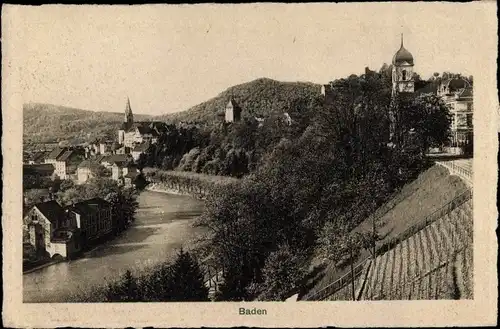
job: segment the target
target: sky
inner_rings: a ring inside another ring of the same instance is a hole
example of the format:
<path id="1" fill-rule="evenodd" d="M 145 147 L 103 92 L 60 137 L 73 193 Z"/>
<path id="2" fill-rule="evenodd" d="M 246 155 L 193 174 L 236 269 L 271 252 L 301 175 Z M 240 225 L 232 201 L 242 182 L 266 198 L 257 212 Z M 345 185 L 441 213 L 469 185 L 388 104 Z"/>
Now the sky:
<path id="1" fill-rule="evenodd" d="M 135 6 L 62 6 L 18 7 L 11 11 L 1 40 L 7 42 L 5 55 L 9 56 L 9 64 L 19 70 L 23 101 L 48 103 L 92 110 L 123 112 L 128 96 L 134 113 L 157 115 L 184 110 L 215 96 L 229 87 L 263 77 L 284 81 L 305 81 L 323 83 L 352 74 L 362 74 L 366 66 L 377 71 L 383 63 L 390 63 L 400 44 L 400 34 L 404 32 L 404 46 L 412 53 L 415 60 L 415 70 L 425 79 L 435 72 L 451 71 L 473 76 L 472 68 L 481 60 L 474 53 L 473 41 L 481 34 L 481 24 L 472 24 L 478 16 L 479 7 L 472 4 L 410 3 L 342 4 L 157 5 Z"/>

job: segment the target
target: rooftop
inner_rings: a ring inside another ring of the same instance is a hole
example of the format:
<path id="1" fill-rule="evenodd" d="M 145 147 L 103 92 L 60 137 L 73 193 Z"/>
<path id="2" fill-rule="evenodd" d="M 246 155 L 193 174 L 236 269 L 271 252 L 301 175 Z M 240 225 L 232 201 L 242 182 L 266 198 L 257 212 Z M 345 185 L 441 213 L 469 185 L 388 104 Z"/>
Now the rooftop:
<path id="1" fill-rule="evenodd" d="M 66 151 L 66 149 L 64 148 L 56 147 L 47 155 L 46 159 L 57 160 L 58 157 L 62 155 L 62 153 Z"/>
<path id="2" fill-rule="evenodd" d="M 132 160 L 131 156 L 127 154 L 113 154 L 115 155 L 111 155 L 103 157 L 100 161 L 102 163 L 106 162 L 112 164 L 116 162 L 117 163 L 128 162 Z"/>
<path id="3" fill-rule="evenodd" d="M 395 54 L 393 58 L 392 62 L 394 65 L 398 65 L 405 64 L 414 65 L 414 60 L 412 55 L 405 47 L 404 49 L 403 40 L 403 35 L 401 35 L 401 44 L 400 48 Z"/>
<path id="4" fill-rule="evenodd" d="M 66 161 L 75 153 L 71 150 L 65 150 L 58 158 L 57 156 L 57 161 Z"/>
<path id="5" fill-rule="evenodd" d="M 150 144 L 148 143 L 143 143 L 141 144 L 140 144 L 134 147 L 133 151 L 138 152 L 143 152 L 147 151 L 148 147 L 149 149 Z"/>
<path id="6" fill-rule="evenodd" d="M 60 204 L 53 200 L 49 200 L 51 201 L 48 201 L 36 204 L 33 206 L 36 208 L 52 223 L 60 219 L 64 216 L 64 211 Z"/>
<path id="7" fill-rule="evenodd" d="M 48 163 L 50 164 L 24 164 L 23 167 L 23 174 L 33 174 L 50 175 L 53 173 L 55 169 L 53 165 L 53 164 Z"/>
<path id="8" fill-rule="evenodd" d="M 78 166 L 78 168 L 84 168 L 95 169 L 99 168 L 100 164 L 100 163 L 94 160 L 92 160 L 88 159 L 81 162 Z"/>
<path id="9" fill-rule="evenodd" d="M 101 198 L 93 198 L 91 199 L 76 203 L 71 206 L 67 207 L 69 209 L 78 213 L 83 214 L 89 214 L 94 213 L 98 211 L 103 208 L 111 207 L 110 203 Z"/>

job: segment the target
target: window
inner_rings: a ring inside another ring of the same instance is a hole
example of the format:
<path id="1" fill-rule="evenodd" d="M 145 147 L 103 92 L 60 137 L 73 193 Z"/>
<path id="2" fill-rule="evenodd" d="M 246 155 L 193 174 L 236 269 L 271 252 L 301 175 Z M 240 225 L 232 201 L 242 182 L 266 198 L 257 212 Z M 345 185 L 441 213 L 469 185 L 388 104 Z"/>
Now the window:
<path id="1" fill-rule="evenodd" d="M 466 121 L 467 121 L 467 125 L 468 127 L 472 127 L 473 125 L 473 115 L 471 114 L 467 114 Z"/>
<path id="2" fill-rule="evenodd" d="M 458 128 L 466 128 L 467 126 L 467 117 L 465 115 L 459 114 L 461 115 L 457 115 L 457 124 Z"/>
<path id="3" fill-rule="evenodd" d="M 407 78 L 407 72 L 408 71 L 404 70 L 402 72 L 402 80 L 406 80 Z"/>

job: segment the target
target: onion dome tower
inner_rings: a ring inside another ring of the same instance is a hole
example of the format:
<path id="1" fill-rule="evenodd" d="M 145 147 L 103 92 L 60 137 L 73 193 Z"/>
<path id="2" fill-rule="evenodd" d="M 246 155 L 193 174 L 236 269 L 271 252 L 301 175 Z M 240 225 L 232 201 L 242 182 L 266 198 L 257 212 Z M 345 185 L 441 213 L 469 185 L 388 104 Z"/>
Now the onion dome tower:
<path id="1" fill-rule="evenodd" d="M 411 53 L 404 47 L 403 34 L 401 34 L 401 45 L 399 50 L 394 54 L 392 62 L 393 66 L 392 73 L 392 82 L 393 86 L 392 90 L 394 96 L 394 93 L 413 93 L 414 91 L 413 69 L 414 63 L 414 59 Z"/>

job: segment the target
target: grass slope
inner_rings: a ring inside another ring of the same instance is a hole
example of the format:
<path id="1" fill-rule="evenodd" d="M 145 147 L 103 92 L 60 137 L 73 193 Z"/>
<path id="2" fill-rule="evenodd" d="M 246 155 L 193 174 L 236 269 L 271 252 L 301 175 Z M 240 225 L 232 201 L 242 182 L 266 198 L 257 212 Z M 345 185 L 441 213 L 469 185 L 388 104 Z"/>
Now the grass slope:
<path id="1" fill-rule="evenodd" d="M 282 113 L 287 111 L 289 104 L 295 100 L 307 98 L 315 95 L 319 95 L 321 90 L 321 86 L 317 84 L 302 82 L 282 82 L 266 78 L 262 78 L 231 87 L 221 93 L 215 97 L 207 101 L 197 105 L 185 111 L 161 116 L 157 119 L 170 121 L 205 122 L 211 123 L 221 121 L 224 114 L 225 107 L 232 95 L 242 109 L 242 117 L 250 117 L 252 116 L 265 117 L 274 112 Z"/>

